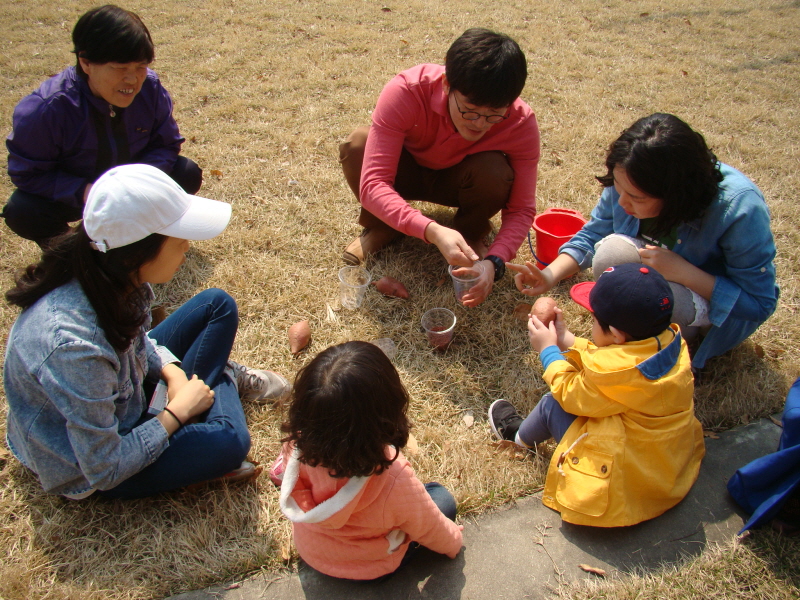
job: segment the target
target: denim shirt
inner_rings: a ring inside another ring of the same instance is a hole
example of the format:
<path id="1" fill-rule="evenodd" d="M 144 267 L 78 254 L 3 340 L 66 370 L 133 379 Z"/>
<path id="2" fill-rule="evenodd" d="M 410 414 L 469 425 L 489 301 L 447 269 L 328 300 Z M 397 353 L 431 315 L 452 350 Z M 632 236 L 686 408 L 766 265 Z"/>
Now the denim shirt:
<path id="1" fill-rule="evenodd" d="M 707 359 L 724 353 L 751 335 L 775 310 L 779 296 L 774 263 L 776 253 L 768 209 L 762 194 L 755 184 L 733 167 L 719 163 L 723 178 L 719 194 L 700 218 L 678 225 L 676 243 L 672 250 L 689 262 L 716 278 L 709 306 L 709 316 L 712 326 L 693 358 L 692 365 L 702 369 Z M 558 251 L 568 254 L 584 269 L 591 266 L 596 243 L 608 235 L 615 233 L 636 237 L 639 230 L 639 220 L 627 214 L 618 202 L 619 195 L 612 186 L 605 189 L 591 215 L 591 221 Z"/>
<path id="2" fill-rule="evenodd" d="M 21 462 L 37 474 L 45 491 L 57 494 L 78 495 L 94 489 L 109 490 L 155 461 L 168 445 L 168 433 L 156 418 L 139 423 L 149 404 L 142 387 L 145 379 L 156 382 L 166 364 L 179 361 L 166 348 L 157 345 L 147 336 L 145 326 L 126 351 L 118 352 L 108 342 L 91 305 L 76 279 L 42 297 L 19 315 L 9 334 L 4 367 L 4 383 L 8 406 L 6 439 L 10 449 Z"/>

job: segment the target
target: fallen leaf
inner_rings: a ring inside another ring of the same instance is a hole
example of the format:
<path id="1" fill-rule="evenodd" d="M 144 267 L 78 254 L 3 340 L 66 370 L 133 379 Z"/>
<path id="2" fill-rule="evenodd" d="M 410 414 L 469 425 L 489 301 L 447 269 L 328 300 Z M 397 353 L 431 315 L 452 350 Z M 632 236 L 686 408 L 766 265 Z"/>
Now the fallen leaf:
<path id="1" fill-rule="evenodd" d="M 712 439 L 719 439 L 719 437 L 714 431 L 708 430 L 703 430 L 703 436 Z"/>
<path id="2" fill-rule="evenodd" d="M 472 411 L 468 411 L 464 414 L 463 419 L 463 421 L 465 424 L 467 428 L 469 428 L 473 426 L 474 422 L 474 417 Z"/>
<path id="3" fill-rule="evenodd" d="M 755 343 L 757 344 L 754 344 L 754 349 L 755 353 L 759 359 L 763 359 L 765 356 L 765 351 L 763 347 L 759 344 Z"/>
<path id="4" fill-rule="evenodd" d="M 603 569 L 595 567 L 585 564 L 578 564 L 579 568 L 584 571 L 601 577 L 605 577 L 607 572 Z"/>
<path id="5" fill-rule="evenodd" d="M 223 176 L 223 172 L 219 170 L 215 169 L 214 169 L 210 171 L 210 174 L 217 177 L 219 179 L 221 179 Z"/>
<path id="6" fill-rule="evenodd" d="M 281 555 L 283 560 L 285 561 L 289 561 L 291 557 L 291 554 L 290 547 L 287 543 L 287 545 L 283 545 L 281 548 Z"/>
<path id="7" fill-rule="evenodd" d="M 442 286 L 445 282 L 446 280 L 445 276 L 442 276 L 437 282 L 436 284 L 435 284 L 437 288 Z"/>
<path id="8" fill-rule="evenodd" d="M 505 440 L 498 441 L 492 442 L 492 445 L 495 449 L 495 453 L 507 450 L 512 452 L 518 449 L 522 448 L 512 441 Z"/>
<path id="9" fill-rule="evenodd" d="M 690 19 L 686 18 L 684 18 L 684 22 L 691 27 L 692 25 Z"/>
<path id="10" fill-rule="evenodd" d="M 338 317 L 331 306 L 329 306 L 331 305 L 326 303 L 326 308 L 327 316 L 326 320 L 329 322 L 334 322 L 334 323 L 339 321 Z"/>
<path id="11" fill-rule="evenodd" d="M 414 456 L 418 454 L 419 452 L 418 442 L 417 441 L 413 434 L 409 433 L 407 444 L 405 449 L 406 455 Z"/>
<path id="12" fill-rule="evenodd" d="M 778 420 L 771 416 L 769 416 L 769 419 L 776 425 L 782 428 L 783 426 L 782 422 Z M 0 456 L 1 457 L 2 457 L 1 453 Z"/>
<path id="13" fill-rule="evenodd" d="M 688 76 L 688 72 L 684 70 L 681 70 L 682 74 L 684 77 Z"/>
<path id="14" fill-rule="evenodd" d="M 638 16 L 643 17 L 647 17 L 651 14 L 648 12 L 643 12 Z"/>
<path id="15" fill-rule="evenodd" d="M 514 318 L 524 323 L 527 322 L 532 308 L 531 304 L 524 303 L 520 303 L 515 306 L 512 313 Z"/>
<path id="16" fill-rule="evenodd" d="M 384 12 L 392 12 L 392 9 L 389 7 L 385 6 L 380 9 Z"/>

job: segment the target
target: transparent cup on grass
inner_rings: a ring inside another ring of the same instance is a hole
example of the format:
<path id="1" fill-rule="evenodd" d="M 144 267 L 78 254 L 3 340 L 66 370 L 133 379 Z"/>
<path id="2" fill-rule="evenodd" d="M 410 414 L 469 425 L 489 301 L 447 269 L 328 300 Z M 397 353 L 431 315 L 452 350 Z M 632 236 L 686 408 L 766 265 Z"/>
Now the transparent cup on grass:
<path id="1" fill-rule="evenodd" d="M 340 282 L 340 297 L 342 307 L 352 310 L 361 306 L 368 286 L 371 280 L 371 276 L 369 272 L 362 267 L 354 266 L 347 266 L 340 269 L 338 273 L 338 277 Z"/>
<path id="2" fill-rule="evenodd" d="M 421 323 L 429 342 L 434 349 L 439 350 L 444 350 L 451 344 L 454 334 L 454 330 L 457 320 L 455 314 L 450 310 L 443 308 L 434 308 L 429 310 L 422 316 Z"/>

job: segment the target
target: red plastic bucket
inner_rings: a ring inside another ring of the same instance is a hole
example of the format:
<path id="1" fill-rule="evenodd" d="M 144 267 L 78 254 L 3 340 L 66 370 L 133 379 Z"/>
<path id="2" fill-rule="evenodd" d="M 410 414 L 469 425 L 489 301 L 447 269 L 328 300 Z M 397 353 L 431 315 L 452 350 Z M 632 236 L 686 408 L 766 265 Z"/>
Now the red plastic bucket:
<path id="1" fill-rule="evenodd" d="M 580 212 L 574 210 L 562 208 L 550 208 L 535 217 L 533 223 L 533 229 L 535 230 L 536 250 L 533 254 L 539 268 L 542 269 L 548 265 L 557 257 L 560 246 L 569 241 L 587 222 Z"/>

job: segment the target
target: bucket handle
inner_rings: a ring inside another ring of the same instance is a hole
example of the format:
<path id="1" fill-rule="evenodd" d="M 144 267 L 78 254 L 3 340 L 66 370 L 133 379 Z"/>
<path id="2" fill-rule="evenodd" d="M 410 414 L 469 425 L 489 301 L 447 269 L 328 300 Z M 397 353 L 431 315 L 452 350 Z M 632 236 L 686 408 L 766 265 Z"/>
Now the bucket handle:
<path id="1" fill-rule="evenodd" d="M 530 229 L 528 232 L 528 242 L 531 253 L 533 257 L 538 263 L 543 264 L 546 268 L 550 264 L 540 259 L 535 253 L 532 243 Z"/>

